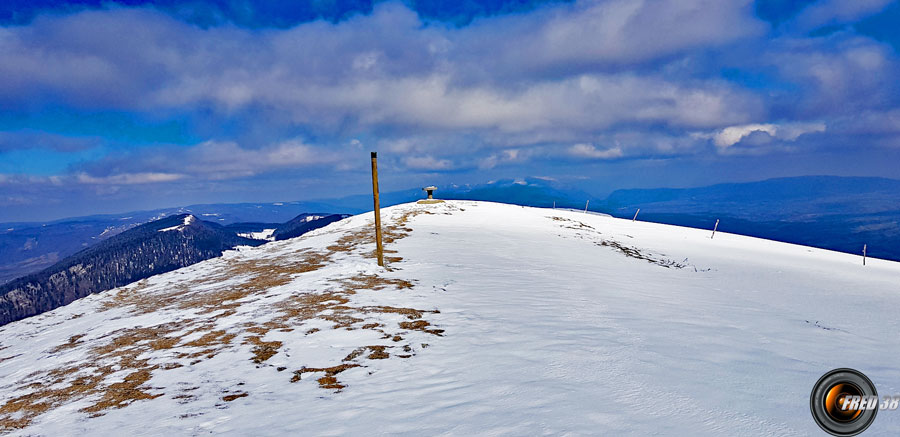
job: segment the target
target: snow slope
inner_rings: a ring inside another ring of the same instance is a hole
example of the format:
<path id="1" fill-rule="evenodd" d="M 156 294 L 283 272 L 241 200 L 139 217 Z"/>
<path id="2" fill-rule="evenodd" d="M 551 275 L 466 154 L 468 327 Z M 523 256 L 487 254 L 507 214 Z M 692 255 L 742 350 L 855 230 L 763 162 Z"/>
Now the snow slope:
<path id="1" fill-rule="evenodd" d="M 264 229 L 258 232 L 238 233 L 237 232 L 237 236 L 252 239 L 261 240 L 274 241 L 273 233 L 277 230 L 274 228 L 270 229 Z"/>
<path id="2" fill-rule="evenodd" d="M 814 382 L 835 367 L 854 367 L 868 374 L 882 394 L 900 394 L 900 264 L 873 259 L 863 268 L 860 257 L 734 235 L 639 222 L 581 213 L 479 202 L 453 201 L 435 205 L 405 204 L 383 210 L 389 270 L 377 267 L 372 260 L 371 213 L 343 220 L 299 238 L 239 251 L 76 302 L 63 308 L 0 328 L 0 427 L 15 435 L 198 435 L 344 435 L 348 434 L 551 435 L 822 435 L 809 414 L 808 398 Z M 900 430 L 900 412 L 882 411 L 865 435 L 896 435 Z"/>
<path id="3" fill-rule="evenodd" d="M 165 232 L 177 230 L 182 231 L 185 227 L 189 226 L 197 220 L 193 215 L 187 215 L 184 219 L 183 223 L 179 225 L 174 226 L 162 229 L 159 229 L 159 232 Z"/>

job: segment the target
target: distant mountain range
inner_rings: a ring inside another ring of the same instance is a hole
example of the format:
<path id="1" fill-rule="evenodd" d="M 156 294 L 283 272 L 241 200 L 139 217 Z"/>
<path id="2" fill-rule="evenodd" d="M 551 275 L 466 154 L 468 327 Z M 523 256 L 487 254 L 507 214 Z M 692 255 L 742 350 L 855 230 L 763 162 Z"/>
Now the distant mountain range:
<path id="1" fill-rule="evenodd" d="M 302 214 L 282 225 L 265 223 L 238 223 L 225 226 L 213 222 L 201 220 L 191 214 L 178 214 L 139 225 L 102 240 L 38 272 L 29 274 L 0 286 L 0 325 L 51 310 L 85 296 L 131 283 L 158 274 L 170 271 L 221 255 L 225 251 L 240 245 L 257 246 L 265 243 L 266 239 L 247 238 L 239 235 L 240 231 L 256 233 L 271 225 L 286 238 L 291 238 L 329 224 L 346 216 L 325 214 Z"/>
<path id="2" fill-rule="evenodd" d="M 719 230 L 727 232 L 817 247 L 849 253 L 860 254 L 865 243 L 869 256 L 900 261 L 900 181 L 880 178 L 812 176 L 808 177 L 774 179 L 758 182 L 735 184 L 722 184 L 699 188 L 671 189 L 621 190 L 612 193 L 602 206 L 609 214 L 620 217 L 631 218 L 637 208 L 641 208 L 639 220 L 693 227 L 712 229 L 716 219 L 720 220 Z"/>
<path id="3" fill-rule="evenodd" d="M 277 241 L 298 237 L 312 230 L 317 229 L 331 223 L 341 220 L 350 216 L 347 214 L 331 214 L 327 215 L 313 214 L 302 214 L 289 221 L 277 227 L 272 234 L 272 238 Z"/>
<path id="4" fill-rule="evenodd" d="M 541 207 L 583 208 L 589 199 L 589 210 L 629 218 L 641 207 L 640 220 L 711 229 L 716 219 L 720 219 L 720 230 L 858 254 L 866 243 L 871 256 L 900 261 L 900 181 L 880 178 L 853 178 L 826 176 L 810 176 L 746 183 L 722 184 L 698 188 L 631 189 L 615 191 L 606 198 L 594 196 L 582 190 L 544 178 L 506 179 L 479 185 L 459 185 L 441 186 L 436 193 L 437 198 L 482 200 Z M 186 213 L 220 224 L 246 234 L 274 228 L 302 213 L 321 211 L 340 214 L 355 214 L 372 209 L 371 195 L 366 194 L 309 202 L 293 202 L 198 205 L 113 215 L 100 215 L 61 220 L 45 223 L 0 223 L 0 284 L 22 275 L 43 269 L 84 248 L 153 219 Z M 424 198 L 420 188 L 381 193 L 382 207 Z"/>
<path id="5" fill-rule="evenodd" d="M 56 263 L 68 256 L 139 225 L 163 218 L 183 214 L 192 214 L 202 220 L 216 223 L 237 231 L 246 233 L 275 228 L 299 215 L 313 211 L 328 211 L 332 213 L 358 213 L 365 209 L 334 206 L 318 202 L 279 202 L 275 203 L 207 204 L 114 214 L 97 215 L 65 219 L 41 223 L 0 223 L 0 284 L 30 273 L 39 271 Z"/>

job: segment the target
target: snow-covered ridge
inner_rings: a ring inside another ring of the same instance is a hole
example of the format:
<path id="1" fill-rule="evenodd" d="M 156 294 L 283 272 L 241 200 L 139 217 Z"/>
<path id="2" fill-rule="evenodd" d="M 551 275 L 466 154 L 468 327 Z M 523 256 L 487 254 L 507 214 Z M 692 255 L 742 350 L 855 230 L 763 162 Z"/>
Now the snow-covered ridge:
<path id="1" fill-rule="evenodd" d="M 346 219 L 295 239 L 227 252 L 224 256 L 81 300 L 68 306 L 0 328 L 0 427 L 17 435 L 114 434 L 345 435 L 349 434 L 556 435 L 820 435 L 808 412 L 809 391 L 819 376 L 835 367 L 855 367 L 867 373 L 882 393 L 900 393 L 899 324 L 894 313 L 900 302 L 900 264 L 870 259 L 867 267 L 851 255 L 727 234 L 647 223 L 581 213 L 478 202 L 450 201 L 434 205 L 405 204 L 382 210 L 388 270 L 373 263 L 372 213 Z M 900 416 L 880 413 L 868 434 L 897 435 Z"/>
<path id="2" fill-rule="evenodd" d="M 177 230 L 182 230 L 196 221 L 196 217 L 192 215 L 187 215 L 184 219 L 183 223 L 179 225 L 174 226 L 158 230 L 160 232 L 165 232 Z"/>

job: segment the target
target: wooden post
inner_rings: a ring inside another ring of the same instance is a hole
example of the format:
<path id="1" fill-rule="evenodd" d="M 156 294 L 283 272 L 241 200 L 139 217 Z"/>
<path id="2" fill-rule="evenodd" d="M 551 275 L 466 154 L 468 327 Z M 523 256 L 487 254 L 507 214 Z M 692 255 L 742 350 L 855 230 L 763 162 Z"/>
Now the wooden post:
<path id="1" fill-rule="evenodd" d="M 379 198 L 378 178 L 377 167 L 377 152 L 371 152 L 372 181 L 373 187 L 374 209 L 375 224 L 377 261 L 379 266 L 384 266 L 381 224 Z"/>
<path id="2" fill-rule="evenodd" d="M 714 229 L 711 236 L 711 239 L 713 239 L 717 229 L 719 223 L 719 219 L 717 219 L 715 225 Z"/>
<path id="3" fill-rule="evenodd" d="M 634 216 L 632 221 L 635 222 L 639 212 L 640 212 L 640 208 L 638 208 Z"/>
<path id="4" fill-rule="evenodd" d="M 584 213 L 586 213 L 587 212 L 589 203 L 589 199 L 588 201 L 587 199 L 585 208 Z"/>
<path id="5" fill-rule="evenodd" d="M 863 264 L 865 267 L 866 263 L 866 256 L 867 244 L 864 244 L 863 251 Z"/>

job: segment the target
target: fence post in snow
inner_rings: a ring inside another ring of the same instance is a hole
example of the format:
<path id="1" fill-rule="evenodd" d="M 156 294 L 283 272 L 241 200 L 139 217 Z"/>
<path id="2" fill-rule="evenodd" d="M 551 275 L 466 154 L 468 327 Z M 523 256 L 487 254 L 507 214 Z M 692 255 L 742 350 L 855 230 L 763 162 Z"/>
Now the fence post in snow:
<path id="1" fill-rule="evenodd" d="M 584 213 L 586 213 L 587 212 L 589 203 L 589 199 L 588 201 L 587 199 L 585 208 Z"/>
<path id="2" fill-rule="evenodd" d="M 713 239 L 715 234 L 716 233 L 719 222 L 719 219 L 717 219 L 715 225 L 714 229 L 711 236 L 711 239 Z"/>
<path id="3" fill-rule="evenodd" d="M 371 152 L 372 181 L 373 185 L 374 210 L 376 239 L 376 249 L 378 265 L 383 267 L 384 266 L 381 224 L 380 213 L 378 179 L 377 168 L 377 152 Z"/>
<path id="4" fill-rule="evenodd" d="M 866 263 L 866 254 L 867 246 L 868 245 L 864 244 L 863 251 L 863 264 L 865 267 Z"/>
<path id="5" fill-rule="evenodd" d="M 640 212 L 640 208 L 638 208 L 634 216 L 632 221 L 635 222 L 639 212 Z"/>

